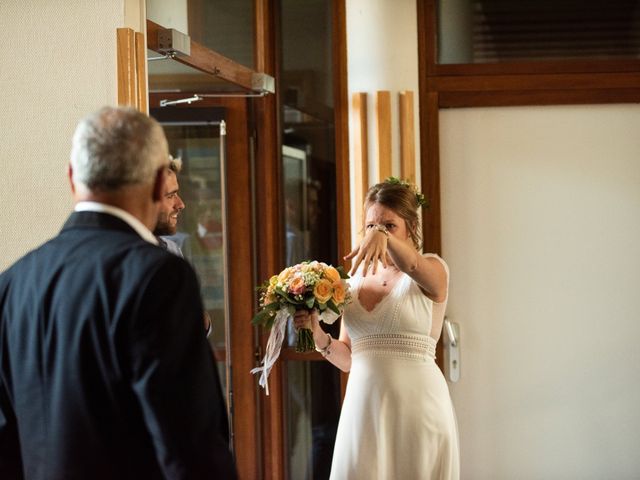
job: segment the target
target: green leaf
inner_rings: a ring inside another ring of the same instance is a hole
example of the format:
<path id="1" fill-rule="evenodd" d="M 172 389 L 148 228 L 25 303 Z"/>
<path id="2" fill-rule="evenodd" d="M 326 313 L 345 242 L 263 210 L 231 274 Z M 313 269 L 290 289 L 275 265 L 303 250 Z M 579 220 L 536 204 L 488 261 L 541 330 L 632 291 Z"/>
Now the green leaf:
<path id="1" fill-rule="evenodd" d="M 342 279 L 349 279 L 350 277 L 345 271 L 343 266 L 339 266 L 335 269 L 339 272 L 341 280 Z"/>
<path id="2" fill-rule="evenodd" d="M 312 296 L 311 296 L 305 300 L 307 301 L 305 302 L 308 309 L 312 309 L 314 306 L 315 302 L 315 298 Z"/>
<path id="3" fill-rule="evenodd" d="M 253 318 L 251 322 L 254 325 L 261 325 L 266 324 L 269 319 L 273 316 L 273 309 L 269 308 L 264 308 L 264 309 L 257 313 Z"/>
<path id="4" fill-rule="evenodd" d="M 289 294 L 279 287 L 276 287 L 275 291 L 281 296 L 289 303 L 296 305 L 301 305 L 305 303 L 297 300 L 289 295 Z"/>

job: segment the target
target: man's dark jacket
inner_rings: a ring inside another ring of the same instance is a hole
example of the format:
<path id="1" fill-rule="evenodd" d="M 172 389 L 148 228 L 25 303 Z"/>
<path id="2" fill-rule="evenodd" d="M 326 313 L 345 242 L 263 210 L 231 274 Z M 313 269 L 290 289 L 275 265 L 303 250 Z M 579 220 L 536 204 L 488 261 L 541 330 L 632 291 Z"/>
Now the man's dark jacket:
<path id="1" fill-rule="evenodd" d="M 58 236 L 24 257 L 0 276 L 0 479 L 168 479 L 233 478 L 235 470 L 228 446 L 228 428 L 217 371 L 202 328 L 203 313 L 196 276 L 190 266 L 183 260 L 143 240 L 130 226 L 116 217 L 104 213 L 76 212 L 71 216 Z"/>

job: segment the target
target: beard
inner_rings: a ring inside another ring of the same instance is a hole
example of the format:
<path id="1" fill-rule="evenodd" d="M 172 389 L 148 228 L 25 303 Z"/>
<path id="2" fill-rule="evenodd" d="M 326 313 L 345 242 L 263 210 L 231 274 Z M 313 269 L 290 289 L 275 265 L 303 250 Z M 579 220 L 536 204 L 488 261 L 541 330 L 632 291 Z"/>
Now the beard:
<path id="1" fill-rule="evenodd" d="M 177 231 L 177 225 L 172 225 L 169 220 L 169 214 L 159 213 L 157 223 L 153 233 L 157 236 L 167 236 L 174 235 Z"/>

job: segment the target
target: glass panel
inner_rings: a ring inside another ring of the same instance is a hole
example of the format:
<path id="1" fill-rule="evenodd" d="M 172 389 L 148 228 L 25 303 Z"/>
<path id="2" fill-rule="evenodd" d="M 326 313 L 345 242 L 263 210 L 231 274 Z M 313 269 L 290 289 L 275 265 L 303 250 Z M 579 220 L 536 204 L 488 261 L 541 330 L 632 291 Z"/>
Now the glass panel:
<path id="1" fill-rule="evenodd" d="M 332 15 L 331 2 L 312 0 L 281 0 L 282 71 L 281 77 L 283 131 L 282 178 L 284 193 L 286 264 L 291 265 L 304 260 L 317 260 L 336 265 L 338 260 L 336 227 L 337 223 L 335 178 L 336 174 L 332 58 Z M 291 479 L 328 479 L 340 408 L 340 377 L 338 369 L 324 360 L 304 361 L 285 360 L 284 405 L 286 433 L 287 477 Z M 297 335 L 289 325 L 286 348 L 293 353 Z M 339 327 L 337 323 L 327 328 L 336 339 L 339 335 Z"/>
<path id="2" fill-rule="evenodd" d="M 341 401 L 340 377 L 336 374 L 336 368 L 327 362 L 287 361 L 286 366 L 287 385 L 284 409 L 287 413 L 286 419 L 287 449 L 289 453 L 288 477 L 292 479 L 307 479 L 311 480 L 328 479 L 331 465 Z"/>
<path id="3" fill-rule="evenodd" d="M 591 59 L 630 59 L 640 57 L 640 2 L 631 0 L 438 0 L 438 63 L 486 63 L 547 60 Z"/>
<path id="4" fill-rule="evenodd" d="M 190 36 L 192 40 L 213 50 L 249 68 L 254 68 L 254 0 L 147 0 L 147 18 L 166 28 L 173 28 Z"/>
<path id="5" fill-rule="evenodd" d="M 214 351 L 224 392 L 227 390 L 227 359 L 224 279 L 225 275 L 223 235 L 223 201 L 221 187 L 221 149 L 220 124 L 196 125 L 163 121 L 163 126 L 168 140 L 170 153 L 175 157 L 182 159 L 182 168 L 178 176 L 179 193 L 186 206 L 179 218 L 177 233 L 169 238 L 178 243 L 186 259 L 191 263 L 199 277 L 203 304 L 212 322 L 212 331 L 208 339 Z"/>

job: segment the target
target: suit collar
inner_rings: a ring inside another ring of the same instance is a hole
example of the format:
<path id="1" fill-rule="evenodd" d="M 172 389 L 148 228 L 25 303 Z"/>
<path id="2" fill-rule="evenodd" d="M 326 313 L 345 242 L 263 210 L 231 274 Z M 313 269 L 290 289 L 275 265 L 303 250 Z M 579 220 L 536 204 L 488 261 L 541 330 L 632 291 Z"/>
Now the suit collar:
<path id="1" fill-rule="evenodd" d="M 105 213 L 120 219 L 126 223 L 144 240 L 155 245 L 158 245 L 158 241 L 156 236 L 137 218 L 127 211 L 124 210 L 113 205 L 92 201 L 79 201 L 74 208 L 75 212 L 88 212 Z"/>
<path id="2" fill-rule="evenodd" d="M 90 211 L 73 212 L 63 226 L 62 231 L 77 228 L 98 228 L 126 232 L 131 234 L 138 235 L 136 231 L 125 221 L 117 217 L 107 213 Z"/>

